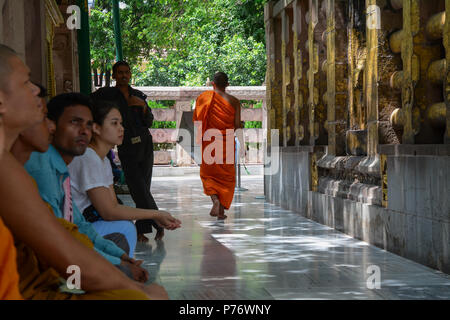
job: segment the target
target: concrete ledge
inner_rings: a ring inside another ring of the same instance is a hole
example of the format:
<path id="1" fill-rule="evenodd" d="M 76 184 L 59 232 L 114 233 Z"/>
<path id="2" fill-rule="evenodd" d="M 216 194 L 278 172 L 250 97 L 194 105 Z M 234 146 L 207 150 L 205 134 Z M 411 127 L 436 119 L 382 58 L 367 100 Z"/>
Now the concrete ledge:
<path id="1" fill-rule="evenodd" d="M 363 203 L 371 204 L 381 206 L 382 204 L 382 190 L 379 186 L 353 182 L 353 183 L 343 180 L 335 180 L 331 178 L 325 177 L 319 177 L 318 190 L 321 193 L 328 195 L 345 199 L 349 199 Z"/>
<path id="2" fill-rule="evenodd" d="M 322 153 L 326 151 L 326 146 L 321 146 L 323 145 L 317 146 L 309 146 L 305 145 L 303 146 L 293 146 L 281 147 L 279 148 L 280 152 L 289 153 L 305 152 L 312 153 Z M 268 154 L 270 154 L 271 146 L 269 145 L 268 144 L 267 149 Z"/>
<path id="3" fill-rule="evenodd" d="M 364 174 L 366 174 L 379 177 L 381 175 L 380 170 L 380 163 L 379 156 L 377 155 L 375 156 L 370 156 L 366 157 L 361 161 L 359 163 L 356 167 L 355 170 L 356 170 Z"/>
<path id="4" fill-rule="evenodd" d="M 160 166 L 154 165 L 152 175 L 154 177 L 159 177 L 182 176 L 199 176 L 200 168 L 199 166 L 181 167 L 164 166 Z M 246 165 L 247 168 L 251 175 L 264 175 L 264 170 L 263 165 Z M 243 166 L 241 166 L 241 177 L 248 176 Z"/>
<path id="5" fill-rule="evenodd" d="M 391 155 L 395 156 L 408 155 L 417 156 L 421 155 L 440 156 L 450 156 L 450 144 L 422 145 L 413 145 L 400 144 L 396 145 L 379 145 L 379 150 L 380 154 Z"/>
<path id="6" fill-rule="evenodd" d="M 376 177 L 380 177 L 380 164 L 378 156 L 369 157 L 351 156 L 339 156 L 325 155 L 317 161 L 317 167 L 331 170 L 344 171 L 346 170 L 351 171 L 353 170 L 359 173 Z"/>
<path id="7" fill-rule="evenodd" d="M 299 212 L 304 216 L 322 224 L 332 227 L 355 238 L 362 240 L 378 247 L 438 270 L 450 274 L 450 240 L 449 235 L 450 223 L 432 219 L 422 218 L 412 215 L 350 200 L 335 197 L 315 192 L 308 191 L 308 212 Z"/>
<path id="8" fill-rule="evenodd" d="M 135 87 L 147 95 L 147 99 L 152 100 L 172 100 L 183 101 L 194 100 L 202 93 L 209 90 L 213 90 L 213 87 Z M 230 94 L 241 100 L 266 100 L 266 86 L 251 86 L 243 87 L 230 86 L 225 90 Z"/>

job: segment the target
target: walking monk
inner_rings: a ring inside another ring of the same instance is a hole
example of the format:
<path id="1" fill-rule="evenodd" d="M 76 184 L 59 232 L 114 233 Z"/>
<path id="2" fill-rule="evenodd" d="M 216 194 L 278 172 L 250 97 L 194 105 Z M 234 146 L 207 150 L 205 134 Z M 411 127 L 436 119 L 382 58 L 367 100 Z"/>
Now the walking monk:
<path id="1" fill-rule="evenodd" d="M 202 145 L 202 162 L 200 168 L 200 176 L 202 181 L 205 194 L 211 197 L 213 204 L 210 215 L 216 217 L 220 220 L 228 218 L 224 213 L 225 209 L 229 210 L 234 194 L 235 182 L 234 150 L 235 146 L 234 141 L 234 134 L 236 129 L 241 128 L 240 113 L 240 103 L 238 99 L 233 96 L 226 93 L 225 90 L 228 85 L 228 77 L 224 72 L 219 72 L 214 75 L 213 84 L 214 90 L 204 92 L 197 98 L 196 105 L 193 117 L 194 122 L 199 121 L 196 143 Z"/>

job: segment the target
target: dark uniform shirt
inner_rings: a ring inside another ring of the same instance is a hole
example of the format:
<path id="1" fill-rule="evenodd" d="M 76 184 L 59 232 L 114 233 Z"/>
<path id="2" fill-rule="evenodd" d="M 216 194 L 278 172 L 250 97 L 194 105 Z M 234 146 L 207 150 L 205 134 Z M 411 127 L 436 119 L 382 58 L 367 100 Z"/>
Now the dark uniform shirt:
<path id="1" fill-rule="evenodd" d="M 153 152 L 153 142 L 149 129 L 152 125 L 154 118 L 150 108 L 149 108 L 145 114 L 142 106 L 128 106 L 127 101 L 121 91 L 116 87 L 105 87 L 98 90 L 90 95 L 95 100 L 113 101 L 118 106 L 122 117 L 124 129 L 124 139 L 122 145 L 118 147 L 119 157 L 132 157 L 136 159 L 143 159 L 148 152 Z M 145 101 L 147 97 L 144 93 L 129 86 L 128 91 L 130 96 L 135 96 Z"/>

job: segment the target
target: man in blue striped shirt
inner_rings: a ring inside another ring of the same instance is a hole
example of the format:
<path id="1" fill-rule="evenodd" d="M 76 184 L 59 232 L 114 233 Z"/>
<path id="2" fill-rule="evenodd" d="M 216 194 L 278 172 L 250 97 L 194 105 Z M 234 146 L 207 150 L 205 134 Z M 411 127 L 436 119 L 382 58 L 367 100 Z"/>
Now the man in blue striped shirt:
<path id="1" fill-rule="evenodd" d="M 55 97 L 54 103 L 48 103 L 48 118 L 55 122 L 56 128 L 52 144 L 47 152 L 43 153 L 33 152 L 25 167 L 29 174 L 34 178 L 38 185 L 40 195 L 52 208 L 55 215 L 59 218 L 65 218 L 64 210 L 66 197 L 63 186 L 69 175 L 67 166 L 75 156 L 84 154 L 92 135 L 92 119 L 91 106 L 89 98 L 79 93 L 71 93 Z M 143 282 L 148 281 L 148 272 L 140 266 L 140 262 L 131 258 L 113 242 L 105 239 L 96 232 L 90 223 L 86 220 L 72 200 L 71 220 L 78 226 L 79 232 L 85 234 L 93 242 L 95 250 L 135 280 Z"/>

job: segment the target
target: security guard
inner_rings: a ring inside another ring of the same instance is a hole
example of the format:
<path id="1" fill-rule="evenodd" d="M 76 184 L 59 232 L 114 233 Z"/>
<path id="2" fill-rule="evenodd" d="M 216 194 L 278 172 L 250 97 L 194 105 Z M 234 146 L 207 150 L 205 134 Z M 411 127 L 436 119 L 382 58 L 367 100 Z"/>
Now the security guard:
<path id="1" fill-rule="evenodd" d="M 154 161 L 152 136 L 149 131 L 154 118 L 152 113 L 146 102 L 147 96 L 142 92 L 132 88 L 129 84 L 131 77 L 131 70 L 129 64 L 124 61 L 119 61 L 113 67 L 113 77 L 116 81 L 116 86 L 101 88 L 90 95 L 95 100 L 104 100 L 113 102 L 119 107 L 122 117 L 124 129 L 125 129 L 123 143 L 118 149 L 119 156 L 126 181 L 132 198 L 135 203 L 137 208 L 148 209 L 158 209 L 150 190 L 152 174 L 152 169 Z M 138 236 L 138 241 L 148 241 L 144 234 L 152 232 L 152 225 L 158 230 L 154 240 L 160 240 L 164 235 L 164 229 L 159 226 L 152 220 L 138 220 L 136 224 Z"/>

